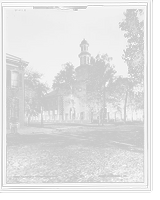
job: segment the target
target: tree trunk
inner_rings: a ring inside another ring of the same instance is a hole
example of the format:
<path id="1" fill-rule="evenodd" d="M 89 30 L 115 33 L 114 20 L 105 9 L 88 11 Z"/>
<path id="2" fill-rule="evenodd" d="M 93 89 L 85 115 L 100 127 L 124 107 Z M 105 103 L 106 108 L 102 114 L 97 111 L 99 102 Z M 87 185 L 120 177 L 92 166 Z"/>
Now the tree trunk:
<path id="1" fill-rule="evenodd" d="M 122 111 L 120 115 L 121 117 L 121 122 L 122 120 Z"/>
<path id="2" fill-rule="evenodd" d="M 43 108 L 41 108 L 41 127 L 43 127 Z"/>
<path id="3" fill-rule="evenodd" d="M 126 122 L 126 111 L 127 101 L 128 91 L 126 91 L 126 95 L 124 105 L 124 125 Z"/>
<path id="4" fill-rule="evenodd" d="M 137 121 L 137 110 L 135 113 L 135 118 Z"/>
<path id="5" fill-rule="evenodd" d="M 115 123 L 116 121 L 116 111 L 115 113 Z"/>
<path id="6" fill-rule="evenodd" d="M 104 124 L 104 110 L 102 110 L 101 123 L 102 127 Z"/>
<path id="7" fill-rule="evenodd" d="M 107 121 L 108 123 L 110 119 L 109 116 L 109 112 L 107 112 Z"/>
<path id="8" fill-rule="evenodd" d="M 101 124 L 101 111 L 99 111 L 99 117 L 98 122 L 99 120 L 99 127 Z"/>
<path id="9" fill-rule="evenodd" d="M 133 110 L 131 110 L 131 122 L 133 122 Z"/>
<path id="10" fill-rule="evenodd" d="M 31 117 L 29 114 L 28 119 L 28 127 L 30 125 L 30 121 Z"/>

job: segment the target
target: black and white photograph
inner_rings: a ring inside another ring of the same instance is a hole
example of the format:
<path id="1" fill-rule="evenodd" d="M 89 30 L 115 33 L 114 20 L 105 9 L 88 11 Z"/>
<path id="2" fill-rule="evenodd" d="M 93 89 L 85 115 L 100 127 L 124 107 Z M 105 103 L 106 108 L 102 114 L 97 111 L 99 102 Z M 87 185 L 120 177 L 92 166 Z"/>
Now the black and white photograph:
<path id="1" fill-rule="evenodd" d="M 24 191 L 36 190 L 53 191 L 112 191 L 116 190 L 137 191 L 147 191 L 151 190 L 151 96 L 151 76 L 152 72 L 151 53 L 151 1 L 147 0 L 140 2 L 127 1 L 121 2 L 77 2 L 49 2 L 18 2 L 2 2 L 2 56 L 3 60 L 2 73 L 3 100 L 2 109 L 2 122 L 3 126 L 2 133 L 2 184 L 1 189 L 5 191 L 13 190 Z"/>

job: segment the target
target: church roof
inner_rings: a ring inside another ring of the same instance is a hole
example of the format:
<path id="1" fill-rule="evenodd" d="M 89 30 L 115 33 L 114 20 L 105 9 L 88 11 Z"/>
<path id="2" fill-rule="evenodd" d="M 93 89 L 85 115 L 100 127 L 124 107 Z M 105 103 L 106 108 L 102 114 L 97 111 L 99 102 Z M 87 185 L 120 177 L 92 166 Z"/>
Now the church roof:
<path id="1" fill-rule="evenodd" d="M 54 90 L 46 95 L 44 98 L 53 97 L 51 96 L 56 96 L 58 93 L 58 89 L 56 90 Z"/>

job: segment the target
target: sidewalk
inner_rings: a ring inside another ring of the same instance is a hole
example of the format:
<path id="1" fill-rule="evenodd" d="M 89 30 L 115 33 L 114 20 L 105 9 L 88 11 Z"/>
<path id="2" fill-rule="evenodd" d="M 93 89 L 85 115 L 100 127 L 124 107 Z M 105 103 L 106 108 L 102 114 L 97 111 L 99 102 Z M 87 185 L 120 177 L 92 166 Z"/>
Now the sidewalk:
<path id="1" fill-rule="evenodd" d="M 21 135 L 25 134 L 23 135 L 27 134 L 25 135 L 32 134 L 45 134 L 43 133 L 47 134 L 51 134 L 53 130 L 52 129 L 37 127 L 22 127 L 24 128 L 19 128 L 18 130 L 18 134 L 23 134 Z M 12 134 L 10 130 L 7 130 L 7 134 Z"/>

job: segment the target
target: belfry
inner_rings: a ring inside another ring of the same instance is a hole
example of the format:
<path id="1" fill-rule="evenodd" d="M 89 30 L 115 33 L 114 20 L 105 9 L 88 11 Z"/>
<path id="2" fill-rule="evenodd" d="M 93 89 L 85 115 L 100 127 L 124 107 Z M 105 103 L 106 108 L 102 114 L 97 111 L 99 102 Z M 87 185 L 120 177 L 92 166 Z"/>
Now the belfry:
<path id="1" fill-rule="evenodd" d="M 87 69 L 90 64 L 91 56 L 91 55 L 88 51 L 88 46 L 89 46 L 88 42 L 84 39 L 81 43 L 80 45 L 81 49 L 81 53 L 79 54 L 80 62 L 80 67 L 79 65 L 76 69 L 77 73 L 77 81 L 80 81 L 86 79 Z"/>
<path id="2" fill-rule="evenodd" d="M 89 65 L 90 63 L 90 58 L 91 56 L 89 52 L 88 51 L 89 44 L 88 43 L 85 39 L 83 39 L 80 45 L 81 49 L 81 53 L 79 54 L 80 62 L 80 66 L 85 65 Z"/>

